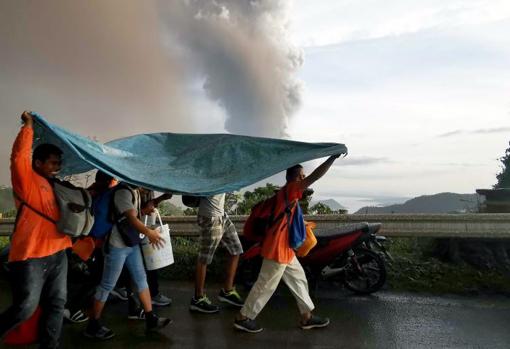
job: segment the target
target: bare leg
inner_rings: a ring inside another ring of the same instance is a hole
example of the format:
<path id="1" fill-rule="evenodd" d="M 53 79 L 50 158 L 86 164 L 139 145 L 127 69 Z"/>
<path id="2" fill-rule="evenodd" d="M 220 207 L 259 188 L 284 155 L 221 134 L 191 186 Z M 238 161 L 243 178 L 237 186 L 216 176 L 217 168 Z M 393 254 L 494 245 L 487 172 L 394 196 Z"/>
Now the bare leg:
<path id="1" fill-rule="evenodd" d="M 99 300 L 94 300 L 91 317 L 96 320 L 100 319 L 101 315 L 105 305 L 105 302 L 97 301 Z"/>
<path id="2" fill-rule="evenodd" d="M 146 313 L 148 313 L 152 311 L 152 305 L 150 291 L 148 287 L 140 292 L 139 293 L 139 298 L 143 308 Z"/>
<path id="3" fill-rule="evenodd" d="M 308 312 L 301 314 L 301 319 L 302 323 L 305 323 L 311 318 L 312 314 L 311 312 Z"/>
<path id="4" fill-rule="evenodd" d="M 238 265 L 239 259 L 239 255 L 231 255 L 227 263 L 226 268 L 226 277 L 225 281 L 224 288 L 225 291 L 229 291 L 233 289 L 234 285 L 234 280 L 236 273 Z"/>
<path id="5" fill-rule="evenodd" d="M 207 264 L 202 263 L 199 261 L 197 261 L 196 269 L 195 282 L 195 298 L 197 299 L 203 296 L 204 294 L 205 283 L 207 267 Z"/>

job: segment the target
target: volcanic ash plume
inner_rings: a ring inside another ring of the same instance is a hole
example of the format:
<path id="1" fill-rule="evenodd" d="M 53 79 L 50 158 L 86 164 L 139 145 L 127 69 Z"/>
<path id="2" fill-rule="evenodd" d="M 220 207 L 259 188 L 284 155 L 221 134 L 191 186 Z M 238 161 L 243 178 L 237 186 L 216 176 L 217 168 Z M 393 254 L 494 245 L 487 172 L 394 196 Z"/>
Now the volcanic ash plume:
<path id="1" fill-rule="evenodd" d="M 219 103 L 225 109 L 227 116 L 225 127 L 228 131 L 235 133 L 277 137 L 285 134 L 288 119 L 300 104 L 300 83 L 292 76 L 302 64 L 302 56 L 300 51 L 290 45 L 287 38 L 288 6 L 286 1 L 266 0 L 253 1 L 225 0 L 204 1 L 198 0 L 181 0 L 183 1 L 160 2 L 160 12 L 165 28 L 165 43 L 171 55 L 178 53 L 189 63 L 188 68 L 204 81 L 203 86 L 208 96 Z"/>
<path id="2" fill-rule="evenodd" d="M 33 109 L 47 116 L 53 121 L 81 132 L 105 140 L 134 133 L 167 130 L 194 131 L 185 118 L 189 113 L 182 92 L 184 77 L 180 75 L 182 69 L 177 62 L 167 55 L 161 41 L 161 28 L 155 3 L 133 0 L 83 1 L 51 0 L 40 1 L 21 0 L 17 1 L 0 1 L 0 87 L 6 86 L 0 95 L 0 112 L 4 115 L 16 115 L 26 108 Z"/>

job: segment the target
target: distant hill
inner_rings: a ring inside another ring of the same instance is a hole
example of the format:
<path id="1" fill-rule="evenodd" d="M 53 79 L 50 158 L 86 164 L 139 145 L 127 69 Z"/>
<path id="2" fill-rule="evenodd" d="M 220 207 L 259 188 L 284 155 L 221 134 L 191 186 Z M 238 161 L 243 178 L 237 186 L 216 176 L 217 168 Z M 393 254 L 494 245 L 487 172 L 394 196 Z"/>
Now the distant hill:
<path id="1" fill-rule="evenodd" d="M 326 205 L 334 211 L 337 211 L 341 209 L 343 209 L 341 210 L 347 209 L 335 200 L 333 199 L 327 199 L 325 200 L 313 201 L 310 203 L 310 207 L 317 204 L 318 203 L 322 203 Z"/>
<path id="2" fill-rule="evenodd" d="M 2 186 L 0 186 L 0 213 L 1 213 L 13 210 L 15 206 L 13 198 L 12 189 L 8 187 Z"/>
<path id="3" fill-rule="evenodd" d="M 458 213 L 477 210 L 477 194 L 440 193 L 438 194 L 421 196 L 408 200 L 402 204 L 398 204 L 382 207 L 364 207 L 358 210 L 355 214 L 373 214 L 396 213 Z"/>

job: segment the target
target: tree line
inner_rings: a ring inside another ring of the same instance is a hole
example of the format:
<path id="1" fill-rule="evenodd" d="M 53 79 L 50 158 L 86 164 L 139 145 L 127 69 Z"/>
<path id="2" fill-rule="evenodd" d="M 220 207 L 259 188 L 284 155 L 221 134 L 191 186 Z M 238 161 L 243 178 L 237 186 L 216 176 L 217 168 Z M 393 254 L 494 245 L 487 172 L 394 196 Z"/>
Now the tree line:
<path id="1" fill-rule="evenodd" d="M 251 191 L 227 193 L 225 200 L 225 211 L 231 215 L 249 215 L 252 209 L 256 204 L 269 198 L 275 194 L 275 192 L 279 190 L 279 187 L 271 183 L 266 183 L 265 186 L 258 187 Z M 348 212 L 345 210 L 334 210 L 324 203 L 319 202 L 311 206 L 312 195 L 309 195 L 299 202 L 304 214 L 315 214 L 319 215 L 328 214 L 344 214 Z M 160 212 L 164 215 L 196 215 L 199 210 L 196 208 L 185 208 L 184 210 L 168 201 L 160 205 Z"/>

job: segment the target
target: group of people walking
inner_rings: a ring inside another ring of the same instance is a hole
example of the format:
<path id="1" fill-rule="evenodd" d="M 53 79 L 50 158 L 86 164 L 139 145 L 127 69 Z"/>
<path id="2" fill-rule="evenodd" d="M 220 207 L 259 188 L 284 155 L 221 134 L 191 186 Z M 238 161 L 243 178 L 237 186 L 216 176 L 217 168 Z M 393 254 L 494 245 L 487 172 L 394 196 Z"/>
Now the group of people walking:
<path id="1" fill-rule="evenodd" d="M 58 221 L 60 214 L 52 184 L 62 165 L 62 150 L 51 144 L 38 145 L 32 152 L 34 134 L 32 114 L 25 111 L 22 115 L 23 125 L 14 143 L 11 158 L 11 178 L 18 211 L 8 259 L 12 292 L 12 305 L 0 314 L 0 337 L 26 320 L 40 307 L 42 311 L 39 342 L 41 348 L 58 348 L 65 309 L 68 308 L 71 316 L 77 311 L 86 310 L 86 314 L 75 317 L 88 322 L 84 334 L 89 337 L 102 340 L 112 338 L 115 333 L 101 321 L 106 300 L 118 284 L 124 269 L 129 272 L 129 280 L 124 285 L 138 296 L 140 308 L 130 307 L 130 316 L 145 320 L 146 332 L 160 330 L 171 323 L 171 319 L 157 316 L 153 309 L 154 297 L 158 297 L 162 304 L 169 304 L 170 300 L 161 295 L 157 289 L 157 273 L 146 271 L 139 246 L 126 241 L 122 231 L 127 227 L 144 235 L 156 249 L 166 244 L 158 230 L 145 223 L 142 217 L 151 214 L 161 201 L 170 198 L 172 194 L 164 194 L 156 199 L 153 192 L 124 183 L 118 183 L 110 176 L 98 170 L 95 183 L 88 189 L 94 198 L 114 188 L 111 205 L 115 218 L 107 235 L 101 239 L 93 239 L 93 250 L 85 257 L 98 263 L 89 284 L 90 297 L 82 297 L 86 293 L 81 289 L 82 302 L 68 296 L 68 256 L 79 249 L 70 237 L 59 232 L 53 221 Z M 234 225 L 224 211 L 225 193 L 201 198 L 197 218 L 200 229 L 199 250 L 196 264 L 195 289 L 189 305 L 190 311 L 207 314 L 219 313 L 220 307 L 212 302 L 205 293 L 206 267 L 212 262 L 215 251 L 220 244 L 228 250 L 229 257 L 226 263 L 224 284 L 218 295 L 219 301 L 241 308 L 232 323 L 237 330 L 255 333 L 262 331 L 256 319 L 282 279 L 296 299 L 301 318 L 299 325 L 303 330 L 328 326 L 329 319 L 313 315 L 314 305 L 309 295 L 306 276 L 289 243 L 289 222 L 286 218 L 275 221 L 265 233 L 262 244 L 263 263 L 257 280 L 245 300 L 235 289 L 234 281 L 240 256 L 244 251 Z M 277 192 L 273 215 L 283 217 L 289 201 L 299 200 L 309 186 L 324 175 L 339 155 L 329 158 L 309 175 L 305 176 L 302 166 L 297 165 L 287 169 L 285 185 Z"/>

